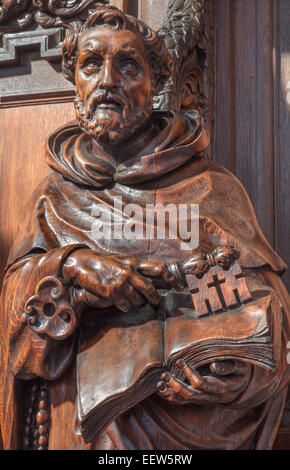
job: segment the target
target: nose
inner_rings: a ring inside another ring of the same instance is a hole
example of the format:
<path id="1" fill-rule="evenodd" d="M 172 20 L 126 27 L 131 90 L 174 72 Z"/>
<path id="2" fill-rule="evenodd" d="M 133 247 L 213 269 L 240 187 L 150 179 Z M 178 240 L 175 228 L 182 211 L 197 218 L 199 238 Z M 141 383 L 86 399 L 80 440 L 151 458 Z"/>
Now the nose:
<path id="1" fill-rule="evenodd" d="M 117 89 L 119 86 L 119 79 L 118 74 L 111 61 L 110 59 L 104 61 L 99 75 L 99 87 L 104 89 L 111 90 Z"/>

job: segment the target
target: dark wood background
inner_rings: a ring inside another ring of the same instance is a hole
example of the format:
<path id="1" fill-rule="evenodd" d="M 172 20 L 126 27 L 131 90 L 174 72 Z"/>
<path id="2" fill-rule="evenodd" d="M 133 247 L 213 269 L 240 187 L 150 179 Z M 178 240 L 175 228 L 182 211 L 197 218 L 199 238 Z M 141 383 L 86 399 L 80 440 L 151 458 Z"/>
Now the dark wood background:
<path id="1" fill-rule="evenodd" d="M 253 203 L 261 227 L 268 240 L 285 262 L 290 266 L 289 238 L 290 234 L 290 208 L 289 195 L 290 173 L 290 122 L 289 118 L 290 102 L 287 103 L 287 84 L 290 80 L 290 0 L 216 0 L 216 40 L 215 139 L 215 148 L 214 157 L 218 163 L 226 167 L 236 175 L 244 185 Z M 288 271 L 283 278 L 290 289 L 290 275 Z"/>
<path id="2" fill-rule="evenodd" d="M 211 4 L 215 23 L 214 36 L 215 78 L 213 112 L 213 158 L 234 173 L 243 183 L 251 198 L 260 224 L 267 238 L 278 253 L 290 266 L 289 236 L 290 232 L 289 182 L 290 178 L 290 134 L 289 119 L 290 95 L 290 0 L 208 0 Z M 1 222 L 0 239 L 0 281 L 10 248 L 16 233 L 19 219 L 25 208 L 26 202 L 39 180 L 48 173 L 42 151 L 46 135 L 74 117 L 72 100 L 73 88 L 62 78 L 59 65 L 41 58 L 36 46 L 23 52 L 19 65 L 0 64 L 0 218 Z M 160 27 L 167 7 L 168 0 L 115 0 L 110 2 L 139 17 L 156 29 Z M 285 412 L 283 424 L 276 443 L 277 448 L 290 448 L 290 411 Z M 290 272 L 284 275 L 284 282 L 290 287 Z"/>

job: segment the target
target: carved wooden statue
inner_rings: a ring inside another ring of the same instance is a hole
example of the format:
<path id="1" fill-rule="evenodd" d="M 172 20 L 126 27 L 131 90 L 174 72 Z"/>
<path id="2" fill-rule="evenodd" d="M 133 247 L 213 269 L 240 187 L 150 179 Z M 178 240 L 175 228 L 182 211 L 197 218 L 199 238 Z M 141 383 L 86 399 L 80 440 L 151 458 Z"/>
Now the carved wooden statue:
<path id="1" fill-rule="evenodd" d="M 288 374 L 286 344 L 289 337 L 289 299 L 279 275 L 287 268 L 264 238 L 245 190 L 233 175 L 204 157 L 209 144 L 209 133 L 198 111 L 153 110 L 153 99 L 172 75 L 173 65 L 163 39 L 142 22 L 111 7 L 105 6 L 95 10 L 80 29 L 70 31 L 63 44 L 63 72 L 76 86 L 75 104 L 77 120 L 55 131 L 47 140 L 46 159 L 52 171 L 34 192 L 9 258 L 2 294 L 1 327 L 1 382 L 0 413 L 3 444 L 9 449 L 270 449 L 274 441 L 287 396 Z M 188 206 L 197 208 L 197 229 L 187 230 L 193 222 Z"/>

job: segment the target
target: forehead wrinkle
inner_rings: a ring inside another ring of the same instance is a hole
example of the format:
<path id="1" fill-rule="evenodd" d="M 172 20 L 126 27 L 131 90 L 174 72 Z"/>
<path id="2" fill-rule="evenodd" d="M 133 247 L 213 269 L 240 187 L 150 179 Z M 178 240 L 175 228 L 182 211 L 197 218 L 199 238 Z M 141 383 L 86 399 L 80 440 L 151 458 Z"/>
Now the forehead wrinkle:
<path id="1" fill-rule="evenodd" d="M 81 43 L 79 48 L 81 53 L 86 53 L 105 52 L 106 50 L 106 48 L 104 44 L 99 42 L 97 44 L 94 42 L 90 40 L 88 41 L 87 41 L 82 45 Z"/>
<path id="2" fill-rule="evenodd" d="M 132 48 L 128 47 L 117 50 L 116 52 L 112 51 L 110 55 L 117 57 L 129 56 L 132 57 L 138 56 L 138 51 Z M 81 48 L 81 52 L 85 54 L 89 54 L 93 53 L 94 54 L 99 53 L 103 53 L 107 52 L 107 48 L 104 47 L 104 45 L 100 45 L 100 47 L 97 47 L 92 45 L 90 46 Z"/>
<path id="3" fill-rule="evenodd" d="M 111 50 L 112 55 L 124 54 L 126 53 L 129 55 L 146 55 L 144 44 L 142 39 L 138 33 L 137 34 L 133 32 L 125 30 L 110 30 L 111 34 L 108 35 L 106 29 L 104 30 L 98 28 L 88 32 L 89 36 L 83 40 L 79 41 L 79 47 L 82 51 L 91 53 L 98 52 L 107 52 L 109 46 Z M 120 33 L 126 33 L 130 35 L 134 36 L 120 45 L 118 41 L 113 37 L 115 32 L 117 36 L 119 32 Z M 139 45 L 138 50 L 134 47 L 132 47 L 132 43 L 136 43 L 137 37 Z M 104 42 L 103 38 L 97 37 L 106 31 L 105 36 L 108 36 Z M 85 34 L 88 31 L 84 31 Z"/>

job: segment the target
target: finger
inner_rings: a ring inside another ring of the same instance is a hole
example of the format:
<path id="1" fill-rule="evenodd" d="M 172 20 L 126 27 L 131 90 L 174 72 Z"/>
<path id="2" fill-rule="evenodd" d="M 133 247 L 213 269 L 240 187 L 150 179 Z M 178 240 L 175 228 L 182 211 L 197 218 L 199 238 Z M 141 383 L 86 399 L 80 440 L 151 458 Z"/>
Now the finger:
<path id="1" fill-rule="evenodd" d="M 131 267 L 138 266 L 140 262 L 140 261 L 135 258 L 129 258 L 115 257 L 111 257 L 112 260 L 119 265 L 125 266 L 128 267 L 128 266 Z"/>
<path id="2" fill-rule="evenodd" d="M 125 282 L 121 288 L 121 291 L 128 300 L 133 307 L 138 307 L 138 308 L 142 306 L 146 303 L 146 301 L 145 297 L 138 292 L 130 283 L 126 282 Z"/>
<path id="3" fill-rule="evenodd" d="M 155 306 L 159 305 L 160 301 L 160 298 L 155 288 L 150 280 L 142 276 L 137 274 L 133 274 L 129 280 L 129 281 L 141 294 L 145 296 L 145 297 L 151 305 Z"/>
<path id="4" fill-rule="evenodd" d="M 182 365 L 182 368 L 186 376 L 190 383 L 193 388 L 202 392 L 210 394 L 217 395 L 224 393 L 225 389 L 225 383 L 217 378 L 208 376 L 201 376 L 197 371 L 193 369 L 187 364 L 183 361 L 179 361 L 179 365 Z"/>
<path id="5" fill-rule="evenodd" d="M 173 403 L 182 404 L 183 402 L 183 400 L 177 396 L 176 396 L 172 390 L 168 388 L 164 382 L 159 382 L 157 385 L 157 391 L 158 395 L 170 402 Z"/>
<path id="6" fill-rule="evenodd" d="M 190 401 L 194 395 L 195 391 L 191 389 L 185 384 L 182 383 L 169 374 L 166 373 L 161 376 L 162 380 L 166 382 L 166 386 L 176 395 L 186 401 Z"/>
<path id="7" fill-rule="evenodd" d="M 177 290 L 178 291 L 182 291 L 184 288 L 184 286 L 181 281 L 176 278 L 168 269 L 167 267 L 163 266 L 163 269 L 161 273 L 161 279 L 168 285 L 169 289 L 170 287 Z"/>
<path id="8" fill-rule="evenodd" d="M 124 312 L 128 312 L 132 309 L 132 305 L 124 295 L 121 294 L 123 293 L 117 292 L 119 293 L 113 292 L 112 295 L 114 301 L 114 305 L 122 311 Z"/>
<path id="9" fill-rule="evenodd" d="M 103 298 L 98 296 L 93 295 L 88 292 L 84 290 L 82 290 L 84 293 L 84 297 L 85 303 L 89 306 L 94 306 L 100 308 L 106 308 L 112 305 L 112 301 L 108 299 Z"/>
<path id="10" fill-rule="evenodd" d="M 157 387 L 159 394 L 165 397 L 165 396 L 169 396 L 171 392 L 170 391 L 164 382 L 161 381 L 157 383 Z"/>
<path id="11" fill-rule="evenodd" d="M 156 279 L 158 279 L 164 283 L 166 288 L 173 288 L 177 290 L 183 290 L 184 286 L 169 270 L 164 264 L 148 262 L 142 262 L 139 267 L 138 270 L 142 275 Z"/>
<path id="12" fill-rule="evenodd" d="M 142 260 L 139 264 L 137 268 L 138 272 L 145 276 L 152 277 L 159 277 L 163 269 L 163 265 L 159 263 L 150 262 L 144 261 Z"/>
<path id="13" fill-rule="evenodd" d="M 190 367 L 185 361 L 180 360 L 177 362 L 177 366 L 182 369 L 186 377 L 189 381 L 192 387 L 194 388 L 198 388 L 203 385 L 204 381 L 204 378 L 195 370 Z"/>
<path id="14" fill-rule="evenodd" d="M 178 394 L 173 391 L 170 387 L 169 383 L 173 381 L 168 381 L 170 382 L 166 382 L 166 387 L 163 382 L 159 382 L 158 393 L 161 397 L 166 399 L 171 402 L 180 404 L 189 403 L 199 405 L 204 405 L 212 403 L 219 403 L 219 401 L 215 395 L 204 393 L 200 391 L 193 389 L 189 389 L 184 383 L 183 387 Z"/>
<path id="15" fill-rule="evenodd" d="M 250 368 L 248 364 L 244 362 L 240 361 L 230 360 L 226 360 L 224 361 L 218 361 L 211 364 L 210 367 L 211 372 L 217 375 L 221 376 L 225 376 L 233 374 L 236 375 L 246 375 L 249 371 Z"/>

